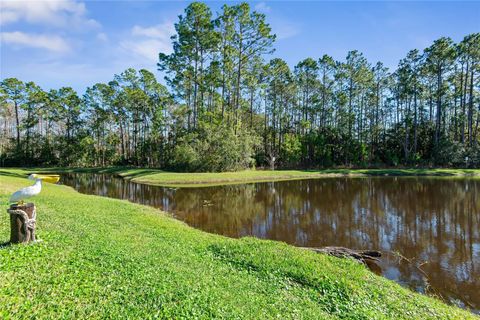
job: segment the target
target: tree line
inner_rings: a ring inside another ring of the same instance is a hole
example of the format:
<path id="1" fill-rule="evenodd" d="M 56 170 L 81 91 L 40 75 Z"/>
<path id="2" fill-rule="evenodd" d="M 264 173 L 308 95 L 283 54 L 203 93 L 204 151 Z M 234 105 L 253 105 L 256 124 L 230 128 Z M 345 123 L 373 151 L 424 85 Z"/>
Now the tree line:
<path id="1" fill-rule="evenodd" d="M 2 79 L 0 87 L 0 165 L 33 165 L 86 166 L 131 165 L 195 171 L 214 171 L 235 170 L 256 166 L 308 167 L 353 166 L 476 166 L 480 164 L 479 132 L 480 116 L 480 32 L 467 35 L 457 44 L 447 37 L 440 38 L 422 51 L 413 49 L 400 61 L 396 70 L 391 71 L 380 62 L 371 63 L 357 50 L 348 52 L 344 61 L 338 61 L 327 55 L 302 60 L 292 68 L 281 57 L 268 60 L 274 49 L 275 38 L 264 14 L 253 11 L 248 4 L 226 5 L 215 15 L 205 3 L 194 2 L 188 6 L 175 24 L 176 34 L 172 37 L 173 53 L 159 53 L 158 70 L 164 74 L 166 86 L 158 82 L 153 73 L 146 70 L 127 69 L 107 83 L 96 83 L 80 95 L 69 87 L 45 91 L 33 82 L 23 82 L 14 78 Z"/>

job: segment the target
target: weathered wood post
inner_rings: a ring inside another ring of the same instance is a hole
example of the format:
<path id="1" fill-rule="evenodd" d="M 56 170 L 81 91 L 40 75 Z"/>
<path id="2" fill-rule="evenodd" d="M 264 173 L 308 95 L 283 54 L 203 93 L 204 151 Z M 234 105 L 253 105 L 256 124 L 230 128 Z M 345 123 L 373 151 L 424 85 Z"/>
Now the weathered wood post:
<path id="1" fill-rule="evenodd" d="M 23 205 L 12 204 L 7 211 L 10 215 L 10 222 L 11 228 L 10 243 L 24 243 L 31 242 L 35 241 L 35 235 L 36 209 L 34 203 L 28 203 Z"/>

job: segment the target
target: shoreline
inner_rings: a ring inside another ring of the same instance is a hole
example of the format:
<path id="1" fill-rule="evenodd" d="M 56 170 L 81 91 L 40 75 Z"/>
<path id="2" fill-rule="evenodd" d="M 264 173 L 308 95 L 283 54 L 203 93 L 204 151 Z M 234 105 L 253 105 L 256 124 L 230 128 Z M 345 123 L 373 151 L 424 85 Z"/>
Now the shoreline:
<path id="1" fill-rule="evenodd" d="M 242 184 L 250 183 L 284 181 L 294 180 L 327 178 L 338 177 L 377 177 L 381 176 L 392 177 L 480 177 L 480 169 L 419 169 L 415 168 L 405 169 L 337 169 L 305 170 L 277 170 L 273 171 L 265 170 L 246 170 L 234 172 L 204 173 L 192 173 L 164 171 L 159 169 L 149 169 L 143 168 L 121 167 L 77 168 L 61 168 L 57 167 L 47 168 L 32 168 L 0 168 L 0 172 L 7 169 L 10 173 L 15 173 L 19 176 L 25 175 L 31 172 L 54 173 L 101 173 L 114 174 L 126 180 L 142 184 L 175 188 L 202 187 Z"/>

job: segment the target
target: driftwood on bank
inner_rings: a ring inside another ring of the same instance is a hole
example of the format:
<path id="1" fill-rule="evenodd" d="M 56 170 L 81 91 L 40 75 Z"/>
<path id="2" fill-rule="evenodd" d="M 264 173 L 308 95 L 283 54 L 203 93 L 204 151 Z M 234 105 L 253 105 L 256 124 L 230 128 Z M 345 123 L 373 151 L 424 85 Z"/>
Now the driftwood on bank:
<path id="1" fill-rule="evenodd" d="M 18 243 L 35 242 L 36 210 L 34 203 L 28 203 L 23 205 L 12 204 L 7 211 L 10 215 L 11 234 L 10 235 L 10 243 Z"/>
<path id="2" fill-rule="evenodd" d="M 319 253 L 321 253 L 341 258 L 352 258 L 368 267 L 373 271 L 377 271 L 381 268 L 376 263 L 380 260 L 377 258 L 381 257 L 381 252 L 373 250 L 353 250 L 348 248 L 342 247 L 324 247 L 320 248 L 305 247 L 303 248 Z"/>

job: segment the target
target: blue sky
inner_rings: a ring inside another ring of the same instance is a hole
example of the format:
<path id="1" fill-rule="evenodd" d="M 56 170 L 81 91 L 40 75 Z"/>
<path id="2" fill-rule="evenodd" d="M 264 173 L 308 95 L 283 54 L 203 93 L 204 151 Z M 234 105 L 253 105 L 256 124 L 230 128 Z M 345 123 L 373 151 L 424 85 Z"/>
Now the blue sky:
<path id="1" fill-rule="evenodd" d="M 159 52 L 171 52 L 171 44 L 169 38 L 174 32 L 173 24 L 189 2 L 185 1 L 78 1 L 74 0 L 54 1 L 36 1 L 0 0 L 0 78 L 16 77 L 24 81 L 34 81 L 46 89 L 71 86 L 82 93 L 86 87 L 98 82 L 107 82 L 128 67 L 145 68 L 161 76 L 156 70 L 156 60 Z M 324 54 L 332 55 L 337 60 L 344 59 L 348 51 L 356 49 L 364 53 L 371 63 L 381 61 L 393 69 L 411 48 L 423 49 L 442 36 L 448 36 L 458 42 L 467 34 L 480 31 L 480 2 L 419 2 L 403 1 L 399 2 L 289 1 L 250 2 L 251 6 L 264 13 L 278 39 L 275 44 L 276 51 L 272 56 L 284 58 L 292 67 L 299 61 L 307 57 L 319 58 Z M 224 2 L 207 2 L 214 12 L 219 11 Z"/>

